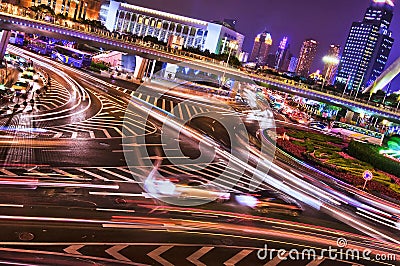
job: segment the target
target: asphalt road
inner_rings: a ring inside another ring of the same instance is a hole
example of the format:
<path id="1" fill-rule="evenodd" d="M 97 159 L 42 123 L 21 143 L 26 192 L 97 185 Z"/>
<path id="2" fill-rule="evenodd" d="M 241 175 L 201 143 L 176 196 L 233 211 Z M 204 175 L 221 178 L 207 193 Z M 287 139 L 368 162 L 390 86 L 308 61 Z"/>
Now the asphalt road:
<path id="1" fill-rule="evenodd" d="M 93 260 L 105 265 L 117 263 L 155 265 L 266 265 L 285 265 L 289 263 L 300 265 L 350 265 L 345 259 L 333 260 L 324 255 L 324 260 L 317 260 L 313 257 L 306 260 L 286 262 L 276 256 L 276 252 L 264 260 L 257 259 L 257 252 L 267 244 L 269 248 L 302 249 L 312 247 L 319 251 L 330 246 L 337 247 L 337 238 L 344 237 L 348 240 L 348 248 L 374 249 L 374 253 L 399 253 L 398 245 L 375 239 L 323 212 L 302 204 L 304 211 L 300 217 L 295 218 L 279 214 L 261 215 L 233 200 L 223 203 L 211 203 L 198 207 L 175 206 L 152 198 L 143 189 L 142 179 L 151 174 L 154 168 L 151 164 L 162 161 L 157 171 L 164 177 L 183 175 L 202 180 L 209 180 L 223 172 L 226 187 L 232 180 L 238 183 L 230 189 L 246 193 L 252 174 L 236 165 L 227 165 L 227 158 L 208 147 L 206 151 L 212 161 L 189 163 L 201 154 L 200 149 L 204 148 L 193 135 L 177 134 L 177 129 L 170 123 L 163 123 L 157 118 L 158 108 L 151 116 L 146 110 L 147 102 L 164 110 L 170 105 L 170 113 L 176 106 L 175 119 L 182 121 L 201 113 L 216 109 L 221 112 L 220 106 L 207 106 L 207 100 L 199 101 L 168 93 L 159 98 L 157 92 L 139 95 L 135 91 L 137 86 L 117 81 L 111 84 L 105 79 L 44 59 L 30 55 L 49 72 L 52 78 L 73 95 L 68 103 L 58 109 L 28 115 L 20 114 L 15 117 L 15 125 L 26 118 L 36 122 L 33 127 L 47 129 L 45 134 L 9 134 L 9 138 L 2 138 L 0 144 L 1 157 L 3 166 L 0 170 L 0 207 L 2 211 L 0 218 L 2 238 L 0 253 L 3 259 L 12 260 L 8 254 L 20 251 L 20 260 L 33 262 L 62 260 L 77 264 L 76 258 L 80 258 L 83 265 Z M 169 138 L 171 147 L 160 148 L 161 137 Z M 132 119 L 128 127 L 123 123 L 127 109 Z M 378 264 L 357 259 L 359 264 L 372 265 Z M 132 104 L 131 96 L 144 105 Z M 273 189 L 269 184 L 262 184 L 264 188 Z M 26 258 L 28 253 L 33 253 L 36 257 Z M 185 150 L 182 157 L 178 148 Z M 224 119 L 231 119 L 225 112 Z M 281 178 L 278 173 L 272 178 Z"/>

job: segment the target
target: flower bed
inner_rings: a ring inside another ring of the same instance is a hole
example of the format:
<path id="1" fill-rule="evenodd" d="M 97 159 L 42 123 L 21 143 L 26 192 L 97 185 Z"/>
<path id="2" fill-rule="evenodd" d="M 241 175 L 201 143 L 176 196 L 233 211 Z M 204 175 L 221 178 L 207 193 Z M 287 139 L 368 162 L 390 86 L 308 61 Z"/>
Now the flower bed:
<path id="1" fill-rule="evenodd" d="M 361 174 L 367 169 L 371 170 L 375 178 L 367 184 L 367 188 L 371 193 L 383 195 L 400 200 L 400 178 L 376 169 L 367 162 L 362 161 L 348 155 L 347 153 L 343 152 L 343 148 L 347 148 L 348 144 L 342 139 L 317 133 L 299 130 L 295 130 L 288 128 L 280 128 L 276 131 L 281 136 L 284 132 L 291 140 L 277 139 L 277 146 L 299 159 L 305 161 L 314 165 L 322 171 L 355 186 L 363 186 L 364 180 Z"/>

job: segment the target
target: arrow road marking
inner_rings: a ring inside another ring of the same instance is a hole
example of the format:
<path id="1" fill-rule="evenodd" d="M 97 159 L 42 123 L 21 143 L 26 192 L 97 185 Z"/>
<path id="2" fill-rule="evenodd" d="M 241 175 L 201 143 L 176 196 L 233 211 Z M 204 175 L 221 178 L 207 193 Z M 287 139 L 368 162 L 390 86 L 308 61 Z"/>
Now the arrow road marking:
<path id="1" fill-rule="evenodd" d="M 127 245 L 116 245 L 104 251 L 113 257 L 114 258 L 121 261 L 127 261 L 131 262 L 131 260 L 127 258 L 118 252 L 120 251 L 129 246 Z"/>
<path id="2" fill-rule="evenodd" d="M 307 266 L 316 266 L 321 264 L 325 259 L 325 258 L 320 259 L 318 258 L 316 259 L 315 259 L 306 265 Z"/>
<path id="3" fill-rule="evenodd" d="M 265 266 L 275 266 L 279 264 L 282 260 L 282 259 L 287 257 L 288 255 L 287 251 L 285 254 L 280 257 L 278 256 L 275 257 L 264 265 Z"/>
<path id="4" fill-rule="evenodd" d="M 64 249 L 63 250 L 63 251 L 69 254 L 78 255 L 82 255 L 78 250 L 84 246 L 86 245 L 72 245 Z"/>
<path id="5" fill-rule="evenodd" d="M 201 248 L 186 258 L 186 259 L 192 263 L 197 266 L 205 266 L 207 265 L 198 260 L 207 253 L 215 247 L 203 247 Z"/>
<path id="6" fill-rule="evenodd" d="M 175 266 L 172 264 L 168 261 L 161 257 L 160 255 L 173 247 L 174 246 L 161 246 L 148 253 L 147 255 L 156 261 L 164 266 Z"/>
<path id="7" fill-rule="evenodd" d="M 224 265 L 229 266 L 233 266 L 240 261 L 245 257 L 250 254 L 253 250 L 246 250 L 246 249 L 241 251 L 228 260 L 224 262 Z"/>

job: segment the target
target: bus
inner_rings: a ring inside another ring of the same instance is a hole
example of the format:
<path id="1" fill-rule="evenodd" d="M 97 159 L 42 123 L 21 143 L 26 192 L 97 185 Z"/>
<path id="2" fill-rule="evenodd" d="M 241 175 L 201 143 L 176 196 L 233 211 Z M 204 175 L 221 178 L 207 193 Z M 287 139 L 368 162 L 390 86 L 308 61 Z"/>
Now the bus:
<path id="1" fill-rule="evenodd" d="M 332 126 L 330 130 L 330 132 L 335 134 L 338 135 L 344 136 L 373 144 L 377 145 L 382 146 L 383 140 L 384 138 L 384 134 L 353 125 L 346 124 L 341 122 L 335 121 Z"/>
<path id="2" fill-rule="evenodd" d="M 28 49 L 38 54 L 45 55 L 51 55 L 54 48 L 54 45 L 48 43 L 42 40 L 38 39 L 32 39 L 28 45 Z"/>
<path id="3" fill-rule="evenodd" d="M 76 49 L 62 46 L 58 45 L 55 45 L 53 51 L 51 55 L 51 58 L 59 61 L 72 67 L 80 68 L 89 67 L 90 67 L 92 60 L 92 55 L 88 53 L 80 51 Z"/>
<path id="4" fill-rule="evenodd" d="M 20 32 L 12 31 L 10 36 L 9 41 L 10 44 L 14 44 L 19 46 L 23 46 L 24 44 L 24 40 L 25 38 L 24 33 Z"/>

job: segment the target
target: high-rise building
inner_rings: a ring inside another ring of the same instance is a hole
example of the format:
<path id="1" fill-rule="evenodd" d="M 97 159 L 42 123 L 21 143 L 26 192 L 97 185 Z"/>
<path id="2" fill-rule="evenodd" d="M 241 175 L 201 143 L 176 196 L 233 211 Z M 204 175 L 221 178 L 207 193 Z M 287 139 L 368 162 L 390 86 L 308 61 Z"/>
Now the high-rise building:
<path id="1" fill-rule="evenodd" d="M 39 0 L 6 0 L 2 2 L 5 2 L 19 5 L 21 7 L 30 8 L 28 7 L 37 6 L 43 4 L 48 6 L 57 14 L 62 14 L 69 18 L 79 20 L 83 20 L 87 19 L 96 20 L 99 18 L 99 14 L 101 5 L 101 0 Z"/>
<path id="2" fill-rule="evenodd" d="M 293 56 L 291 56 L 289 60 L 289 63 L 287 71 L 289 72 L 293 72 L 293 74 L 296 70 L 296 69 L 298 62 L 298 58 Z"/>
<path id="3" fill-rule="evenodd" d="M 371 0 L 371 3 L 366 12 L 361 22 L 353 22 L 345 45 L 338 69 L 338 73 L 336 79 L 336 83 L 348 84 L 348 88 L 352 90 L 358 90 L 363 86 L 368 86 L 374 82 L 383 71 L 387 62 L 394 40 L 392 37 L 392 33 L 389 29 L 393 15 L 394 3 L 390 0 Z"/>
<path id="4" fill-rule="evenodd" d="M 275 64 L 274 66 L 276 70 L 285 70 L 286 72 L 287 68 L 287 62 L 289 58 L 287 58 L 287 54 L 289 46 L 288 39 L 288 37 L 284 37 L 281 41 L 279 45 L 276 53 Z M 285 69 L 284 65 L 285 66 L 286 64 L 286 69 Z"/>
<path id="5" fill-rule="evenodd" d="M 306 39 L 303 43 L 300 53 L 297 66 L 295 72 L 299 75 L 305 77 L 309 76 L 310 69 L 314 59 L 317 51 L 318 43 L 316 40 L 310 39 Z"/>
<path id="6" fill-rule="evenodd" d="M 254 62 L 259 65 L 265 65 L 267 62 L 267 60 L 270 48 L 272 44 L 272 39 L 271 34 L 265 31 L 256 36 L 254 43 L 252 52 L 250 58 L 250 62 Z"/>
<path id="7" fill-rule="evenodd" d="M 242 48 L 244 36 L 234 28 L 236 21 L 232 20 L 210 22 L 157 10 L 134 5 L 120 1 L 111 0 L 106 2 L 101 6 L 100 19 L 108 30 L 131 34 L 139 36 L 152 36 L 162 42 L 167 42 L 170 36 L 177 36 L 183 38 L 183 47 L 189 47 L 198 48 L 204 51 L 208 50 L 212 53 L 221 54 L 230 52 L 229 44 L 232 40 L 237 43 L 237 48 L 231 53 L 238 56 Z"/>
<path id="8" fill-rule="evenodd" d="M 326 56 L 327 58 L 328 59 L 324 61 L 324 67 L 322 72 L 322 76 L 327 79 L 326 80 L 326 84 L 332 85 L 334 82 L 337 71 L 338 64 L 340 55 L 340 45 L 335 44 L 331 44 L 329 48 L 328 52 Z"/>

